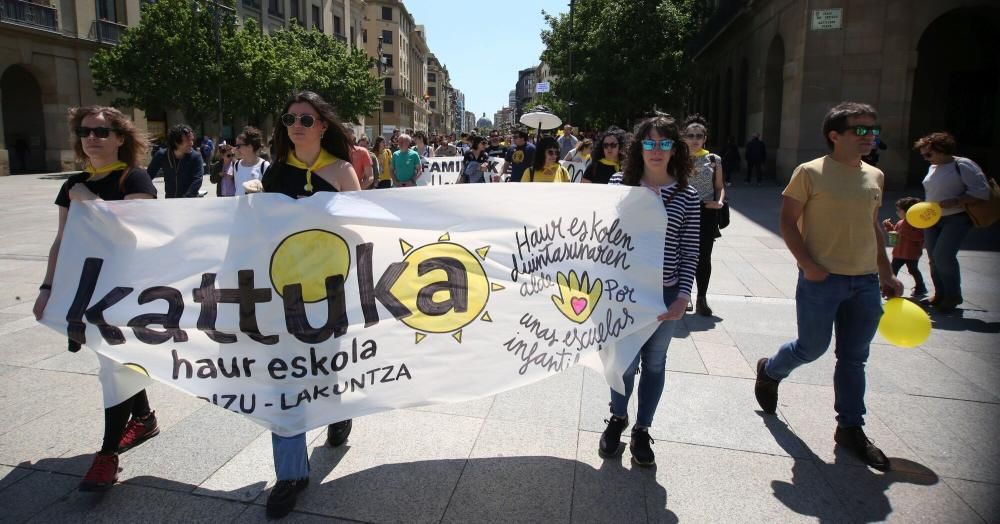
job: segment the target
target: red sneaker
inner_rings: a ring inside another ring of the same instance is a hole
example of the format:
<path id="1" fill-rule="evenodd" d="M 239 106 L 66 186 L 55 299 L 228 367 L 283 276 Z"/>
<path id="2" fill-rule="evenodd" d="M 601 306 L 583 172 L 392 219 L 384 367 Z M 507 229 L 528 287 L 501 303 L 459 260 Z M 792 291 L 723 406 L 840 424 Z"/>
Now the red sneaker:
<path id="1" fill-rule="evenodd" d="M 159 434 L 159 429 L 155 416 L 155 412 L 151 412 L 149 416 L 144 420 L 133 417 L 127 424 L 123 435 L 119 443 L 118 453 L 122 453 Z"/>
<path id="2" fill-rule="evenodd" d="M 119 461 L 117 454 L 107 455 L 97 454 L 89 470 L 79 485 L 79 490 L 88 492 L 95 491 L 105 491 L 111 488 L 117 480 L 118 466 Z"/>

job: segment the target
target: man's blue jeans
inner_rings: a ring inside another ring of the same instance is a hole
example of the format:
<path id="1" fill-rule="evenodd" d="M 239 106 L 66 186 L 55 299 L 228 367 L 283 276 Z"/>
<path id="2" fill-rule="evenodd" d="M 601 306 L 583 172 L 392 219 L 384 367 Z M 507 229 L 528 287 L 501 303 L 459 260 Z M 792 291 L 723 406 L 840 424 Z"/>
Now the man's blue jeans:
<path id="1" fill-rule="evenodd" d="M 800 271 L 796 294 L 796 308 L 798 327 L 798 339 L 783 345 L 765 366 L 765 373 L 772 378 L 782 381 L 796 368 L 817 359 L 827 351 L 835 329 L 836 335 L 835 351 L 836 359 L 834 376 L 835 408 L 838 424 L 843 427 L 862 426 L 865 412 L 864 398 L 866 385 L 864 368 L 869 354 L 870 343 L 876 331 L 882 312 L 879 282 L 876 274 L 853 276 L 831 274 L 822 282 L 807 281 Z"/>
<path id="2" fill-rule="evenodd" d="M 307 452 L 306 434 L 302 433 L 291 437 L 282 437 L 272 432 L 272 449 L 274 464 L 277 480 L 299 480 L 309 477 L 309 462 Z"/>
<path id="3" fill-rule="evenodd" d="M 936 299 L 957 300 L 962 299 L 960 271 L 957 256 L 961 243 L 972 227 L 972 223 L 967 213 L 963 212 L 953 215 L 943 216 L 937 224 L 925 230 L 925 241 L 929 259 L 932 280 Z"/>
<path id="4" fill-rule="evenodd" d="M 654 414 L 663 390 L 665 381 L 665 366 L 667 350 L 677 322 L 677 320 L 661 322 L 655 331 L 643 345 L 633 361 L 624 374 L 623 379 L 627 394 L 622 395 L 611 389 L 611 414 L 620 417 L 627 417 L 628 403 L 634 388 L 636 371 L 641 361 L 641 373 L 639 381 L 637 427 L 651 427 Z M 677 297 L 679 289 L 677 285 L 663 288 L 664 303 L 668 307 Z"/>

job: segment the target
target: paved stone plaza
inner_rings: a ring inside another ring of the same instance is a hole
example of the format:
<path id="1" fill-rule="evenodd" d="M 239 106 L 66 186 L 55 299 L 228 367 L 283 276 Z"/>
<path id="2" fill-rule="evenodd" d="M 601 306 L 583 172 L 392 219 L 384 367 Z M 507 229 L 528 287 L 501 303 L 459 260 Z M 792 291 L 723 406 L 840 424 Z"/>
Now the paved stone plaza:
<path id="1" fill-rule="evenodd" d="M 619 460 L 601 460 L 595 452 L 607 413 L 608 389 L 600 375 L 577 367 L 537 384 L 473 402 L 394 411 L 357 419 L 348 444 L 336 450 L 323 446 L 323 430 L 310 432 L 312 481 L 288 522 L 697 522 L 825 521 L 830 522 L 1000 522 L 1000 271 L 1000 229 L 974 232 L 961 256 L 966 301 L 960 314 L 935 318 L 932 337 L 919 349 L 899 349 L 877 337 L 869 363 L 867 434 L 892 458 L 893 472 L 880 474 L 834 448 L 833 353 L 799 370 L 781 385 L 778 417 L 762 415 L 753 397 L 753 363 L 795 335 L 794 290 L 797 270 L 777 231 L 778 187 L 732 187 L 733 222 L 715 248 L 711 302 L 715 318 L 688 316 L 669 348 L 667 386 L 652 430 L 659 468 L 648 471 L 631 466 L 628 452 Z M 159 384 L 148 391 L 162 429 L 160 436 L 122 455 L 121 483 L 104 496 L 75 491 L 101 441 L 103 419 L 96 358 L 89 350 L 68 354 L 65 337 L 37 324 L 30 313 L 58 221 L 54 197 L 62 181 L 59 176 L 25 175 L 0 178 L 0 483 L 0 522 L 155 521 L 264 521 L 264 502 L 274 481 L 268 433 L 251 421 Z M 889 195 L 883 217 L 889 217 L 896 195 Z"/>

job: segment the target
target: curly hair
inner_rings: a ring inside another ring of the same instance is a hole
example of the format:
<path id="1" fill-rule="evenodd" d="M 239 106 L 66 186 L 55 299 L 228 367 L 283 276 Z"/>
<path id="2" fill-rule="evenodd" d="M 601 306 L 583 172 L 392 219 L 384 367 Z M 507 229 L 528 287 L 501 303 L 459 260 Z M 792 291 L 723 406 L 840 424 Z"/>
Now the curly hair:
<path id="1" fill-rule="evenodd" d="M 346 160 L 350 158 L 351 144 L 344 127 L 340 122 L 332 105 L 327 102 L 316 93 L 309 91 L 301 91 L 291 96 L 285 104 L 282 114 L 287 113 L 291 105 L 298 103 L 309 103 L 316 111 L 321 121 L 328 123 L 327 132 L 321 137 L 321 147 L 338 158 Z M 279 125 L 274 128 L 272 144 L 276 161 L 285 161 L 294 146 L 289 137 L 287 127 L 283 125 Z"/>
<path id="2" fill-rule="evenodd" d="M 668 173 L 677 181 L 678 187 L 682 189 L 688 185 L 688 178 L 694 166 L 686 143 L 680 140 L 680 132 L 676 121 L 672 116 L 664 115 L 646 119 L 636 127 L 635 138 L 629 146 L 623 171 L 623 185 L 639 186 L 644 172 L 643 150 L 642 141 L 650 136 L 651 131 L 655 129 L 662 138 L 670 139 L 674 143 L 667 169 Z"/>
<path id="3" fill-rule="evenodd" d="M 690 126 L 700 126 L 707 136 L 708 130 L 708 123 L 704 116 L 698 113 L 687 116 L 683 123 L 683 129 L 687 130 Z"/>
<path id="4" fill-rule="evenodd" d="M 594 149 L 592 153 L 592 161 L 596 162 L 605 158 L 603 145 L 604 141 L 608 136 L 613 137 L 617 140 L 619 149 L 619 155 L 618 162 L 624 161 L 626 145 L 625 131 L 615 126 L 613 126 L 601 133 L 599 133 L 594 142 Z"/>
<path id="5" fill-rule="evenodd" d="M 913 148 L 918 151 L 924 147 L 929 146 L 932 151 L 936 151 L 946 155 L 954 155 L 957 151 L 957 143 L 953 135 L 947 132 L 934 132 L 918 139 L 914 143 Z"/>
<path id="6" fill-rule="evenodd" d="M 71 144 L 78 160 L 85 162 L 89 159 L 82 149 L 82 140 L 73 133 L 81 124 L 83 119 L 88 116 L 100 114 L 108 121 L 114 133 L 124 138 L 124 142 L 118 149 L 117 159 L 130 166 L 137 166 L 140 158 L 147 150 L 149 146 L 148 137 L 136 128 L 132 121 L 123 113 L 114 107 L 93 105 L 74 108 L 69 110 L 68 120 L 71 133 Z"/>
<path id="7" fill-rule="evenodd" d="M 242 140 L 245 145 L 250 145 L 255 152 L 259 151 L 263 146 L 263 138 L 262 133 L 258 128 L 251 126 L 246 126 L 238 136 L 237 139 Z"/>

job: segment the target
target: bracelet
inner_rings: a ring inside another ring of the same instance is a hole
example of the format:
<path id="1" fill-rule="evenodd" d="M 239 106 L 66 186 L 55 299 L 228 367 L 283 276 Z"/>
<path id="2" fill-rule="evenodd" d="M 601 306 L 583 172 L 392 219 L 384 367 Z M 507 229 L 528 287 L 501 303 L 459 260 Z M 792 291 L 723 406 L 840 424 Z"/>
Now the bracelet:
<path id="1" fill-rule="evenodd" d="M 51 290 L 52 288 L 51 284 L 44 284 L 44 283 L 39 286 L 39 290 Z"/>

